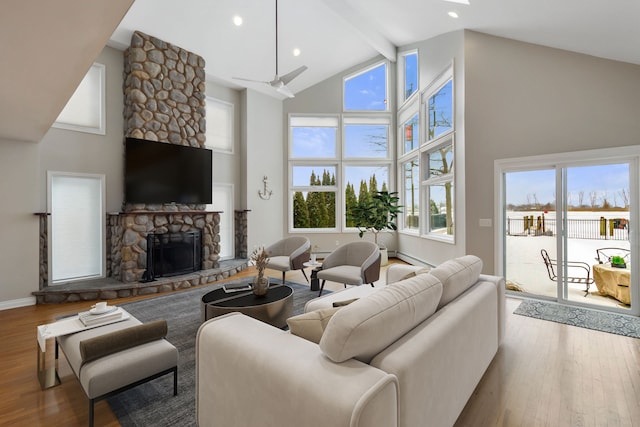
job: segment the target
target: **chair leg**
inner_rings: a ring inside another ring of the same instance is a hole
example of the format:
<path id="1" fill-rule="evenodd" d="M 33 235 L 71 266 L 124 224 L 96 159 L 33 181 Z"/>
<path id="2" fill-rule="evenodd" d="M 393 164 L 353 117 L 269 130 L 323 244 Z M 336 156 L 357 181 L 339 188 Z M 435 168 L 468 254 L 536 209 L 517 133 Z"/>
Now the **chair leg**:
<path id="1" fill-rule="evenodd" d="M 375 287 L 373 282 L 369 284 L 372 286 L 370 287 Z"/>
<path id="2" fill-rule="evenodd" d="M 309 280 L 305 272 L 304 268 L 300 269 L 307 282 L 308 284 L 309 282 Z"/>
<path id="3" fill-rule="evenodd" d="M 284 271 L 283 270 L 282 277 L 282 283 L 284 286 L 285 282 L 285 276 L 286 272 Z"/>
<path id="4" fill-rule="evenodd" d="M 321 294 L 322 294 L 326 279 L 325 281 L 323 278 L 320 289 L 318 297 L 319 296 L 321 296 Z"/>
<path id="5" fill-rule="evenodd" d="M 177 366 L 174 370 L 174 396 L 177 396 L 178 392 L 178 373 Z"/>
<path id="6" fill-rule="evenodd" d="M 94 425 L 94 403 L 95 403 L 94 399 L 89 399 L 89 416 L 88 414 L 89 420 L 89 427 L 93 427 Z"/>

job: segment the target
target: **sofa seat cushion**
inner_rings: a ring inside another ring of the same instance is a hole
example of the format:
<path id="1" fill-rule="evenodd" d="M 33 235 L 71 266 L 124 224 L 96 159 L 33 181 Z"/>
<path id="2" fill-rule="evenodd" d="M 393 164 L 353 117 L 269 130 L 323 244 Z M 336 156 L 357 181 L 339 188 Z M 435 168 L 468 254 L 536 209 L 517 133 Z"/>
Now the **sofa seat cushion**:
<path id="1" fill-rule="evenodd" d="M 337 312 L 340 307 L 331 307 L 317 310 L 291 317 L 287 319 L 287 323 L 292 334 L 313 342 L 317 344 L 320 340 L 327 325 L 332 316 Z"/>
<path id="2" fill-rule="evenodd" d="M 362 285 L 362 272 L 360 266 L 345 265 L 341 265 L 325 270 L 321 270 L 318 272 L 317 277 L 322 280 L 327 280 L 339 283 L 344 283 L 354 285 Z"/>
<path id="3" fill-rule="evenodd" d="M 286 271 L 290 270 L 290 260 L 289 256 L 275 256 L 269 258 L 268 268 L 280 271 Z"/>
<path id="4" fill-rule="evenodd" d="M 472 255 L 469 255 L 446 261 L 435 268 L 431 269 L 430 274 L 438 278 L 443 285 L 442 297 L 437 309 L 447 304 L 465 291 L 475 283 L 476 283 L 481 272 L 483 264 L 481 259 Z"/>
<path id="5" fill-rule="evenodd" d="M 357 286 L 351 287 L 324 295 L 320 297 L 312 299 L 305 304 L 304 312 L 308 312 L 320 309 L 333 307 L 333 302 L 340 302 L 357 298 L 363 298 L 372 294 L 385 287 L 384 285 L 376 285 L 375 287 L 369 286 Z"/>
<path id="6" fill-rule="evenodd" d="M 336 312 L 330 320 L 319 343 L 321 349 L 326 356 L 335 362 L 342 362 L 352 358 L 368 363 L 377 354 L 434 313 L 442 294 L 442 284 L 436 277 L 428 274 L 422 274 L 412 278 L 386 286 L 367 297 L 359 299 Z"/>

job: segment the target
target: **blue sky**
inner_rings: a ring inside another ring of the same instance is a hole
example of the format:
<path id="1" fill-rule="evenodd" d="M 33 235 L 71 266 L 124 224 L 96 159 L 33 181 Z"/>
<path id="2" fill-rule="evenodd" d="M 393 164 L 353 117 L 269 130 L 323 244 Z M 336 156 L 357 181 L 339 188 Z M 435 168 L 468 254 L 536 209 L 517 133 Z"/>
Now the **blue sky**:
<path id="1" fill-rule="evenodd" d="M 617 201 L 618 207 L 623 205 L 619 192 L 624 188 L 629 194 L 629 168 L 627 164 L 614 164 L 612 165 L 604 165 L 577 167 L 572 167 L 567 170 L 567 188 L 569 195 L 569 202 L 574 205 L 578 205 L 578 192 L 584 191 L 583 204 L 590 205 L 589 193 L 593 191 L 597 193 L 597 204 L 601 205 L 602 201 L 601 197 L 606 194 L 608 201 L 612 204 Z M 512 172 L 507 174 L 506 193 L 508 204 L 526 204 L 528 194 L 532 203 L 534 193 L 539 203 L 543 204 L 554 201 L 555 187 L 555 170 L 546 170 L 519 172 Z"/>

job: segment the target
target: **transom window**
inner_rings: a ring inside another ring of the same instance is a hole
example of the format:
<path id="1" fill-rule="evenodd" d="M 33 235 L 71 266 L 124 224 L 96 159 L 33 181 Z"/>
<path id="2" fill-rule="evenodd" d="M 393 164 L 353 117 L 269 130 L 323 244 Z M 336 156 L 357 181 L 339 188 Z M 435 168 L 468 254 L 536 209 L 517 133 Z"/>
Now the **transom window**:
<path id="1" fill-rule="evenodd" d="M 418 74 L 418 53 L 415 51 L 401 54 L 403 69 L 403 101 L 405 101 L 418 91 L 419 87 Z"/>
<path id="2" fill-rule="evenodd" d="M 345 111 L 388 111 L 387 70 L 387 63 L 383 62 L 375 65 L 356 74 L 349 76 L 344 79 L 344 97 L 343 99 Z"/>

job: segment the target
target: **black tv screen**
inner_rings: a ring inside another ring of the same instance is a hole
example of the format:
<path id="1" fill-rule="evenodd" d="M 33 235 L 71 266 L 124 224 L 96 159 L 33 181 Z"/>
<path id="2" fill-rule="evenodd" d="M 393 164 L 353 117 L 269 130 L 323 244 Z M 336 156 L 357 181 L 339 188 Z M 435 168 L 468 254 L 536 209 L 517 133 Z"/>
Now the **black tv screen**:
<path id="1" fill-rule="evenodd" d="M 212 202 L 212 151 L 208 149 L 196 148 L 192 147 L 132 138 L 126 138 L 125 147 L 125 202 L 130 203 L 141 203 L 154 204 L 169 203 L 192 204 L 208 204 Z"/>

